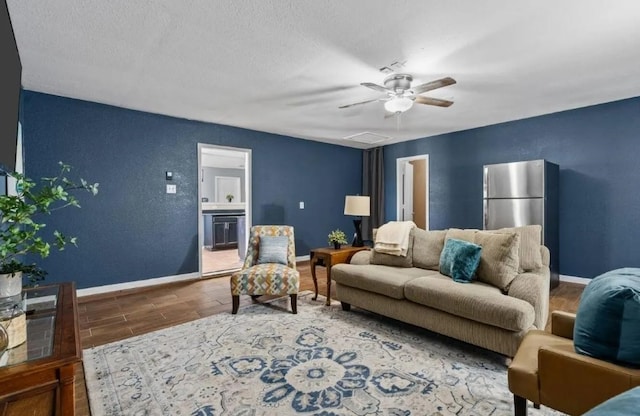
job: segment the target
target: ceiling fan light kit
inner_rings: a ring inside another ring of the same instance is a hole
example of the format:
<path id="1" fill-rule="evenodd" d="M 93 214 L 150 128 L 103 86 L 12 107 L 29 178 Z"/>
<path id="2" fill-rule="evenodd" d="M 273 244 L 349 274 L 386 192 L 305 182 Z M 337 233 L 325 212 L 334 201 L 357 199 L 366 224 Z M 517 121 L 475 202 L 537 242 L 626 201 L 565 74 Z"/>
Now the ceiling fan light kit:
<path id="1" fill-rule="evenodd" d="M 384 79 L 384 86 L 367 82 L 361 83 L 361 85 L 379 92 L 385 93 L 388 96 L 379 98 L 341 106 L 339 108 L 345 108 L 377 101 L 382 101 L 386 110 L 391 113 L 396 114 L 402 113 L 410 109 L 414 103 L 444 107 L 448 107 L 454 103 L 451 101 L 418 95 L 425 92 L 457 83 L 453 78 L 447 77 L 419 85 L 412 88 L 411 84 L 413 80 L 413 76 L 409 74 L 391 74 Z"/>
<path id="2" fill-rule="evenodd" d="M 399 113 L 409 110 L 413 105 L 413 100 L 407 97 L 395 97 L 385 102 L 384 106 L 387 111 L 393 113 Z"/>

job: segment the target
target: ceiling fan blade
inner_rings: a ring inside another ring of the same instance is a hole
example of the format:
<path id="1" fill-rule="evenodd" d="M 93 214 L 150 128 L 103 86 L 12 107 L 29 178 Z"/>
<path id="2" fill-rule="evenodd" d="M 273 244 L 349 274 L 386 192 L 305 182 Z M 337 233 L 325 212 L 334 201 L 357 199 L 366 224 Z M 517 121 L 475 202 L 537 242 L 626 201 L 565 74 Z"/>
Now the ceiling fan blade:
<path id="1" fill-rule="evenodd" d="M 453 103 L 452 101 L 434 98 L 430 97 L 416 96 L 414 102 L 416 103 L 444 107 L 448 107 L 452 105 Z"/>
<path id="2" fill-rule="evenodd" d="M 359 84 L 361 85 L 380 92 L 389 93 L 393 93 L 395 92 L 391 90 L 377 84 L 366 82 Z"/>
<path id="3" fill-rule="evenodd" d="M 457 83 L 454 79 L 449 77 L 446 77 L 441 79 L 422 84 L 411 89 L 416 95 L 424 92 L 443 87 Z"/>
<path id="4" fill-rule="evenodd" d="M 341 106 L 337 107 L 340 109 L 346 108 L 354 106 L 368 103 L 378 101 L 381 99 L 371 99 L 373 100 L 369 100 L 355 103 Z"/>

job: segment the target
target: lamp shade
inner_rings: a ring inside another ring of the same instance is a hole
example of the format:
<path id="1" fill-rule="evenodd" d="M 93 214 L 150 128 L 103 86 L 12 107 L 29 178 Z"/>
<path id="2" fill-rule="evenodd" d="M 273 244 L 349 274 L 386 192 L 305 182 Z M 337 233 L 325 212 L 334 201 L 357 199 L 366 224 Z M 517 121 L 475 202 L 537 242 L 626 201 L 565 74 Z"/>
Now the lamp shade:
<path id="1" fill-rule="evenodd" d="M 402 112 L 406 111 L 411 108 L 413 104 L 413 100 L 409 98 L 405 97 L 397 97 L 385 102 L 384 106 L 386 110 L 393 113 Z"/>
<path id="2" fill-rule="evenodd" d="M 346 195 L 345 202 L 344 215 L 363 216 L 370 216 L 370 196 L 358 196 Z"/>

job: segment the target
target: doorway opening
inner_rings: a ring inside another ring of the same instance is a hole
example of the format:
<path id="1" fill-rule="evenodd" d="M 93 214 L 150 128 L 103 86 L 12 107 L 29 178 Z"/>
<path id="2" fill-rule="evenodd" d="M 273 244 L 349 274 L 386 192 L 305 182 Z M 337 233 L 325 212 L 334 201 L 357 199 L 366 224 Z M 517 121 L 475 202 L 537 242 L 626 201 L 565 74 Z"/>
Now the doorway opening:
<path id="1" fill-rule="evenodd" d="M 201 277 L 224 275 L 241 268 L 246 253 L 247 239 L 251 225 L 251 149 L 236 148 L 198 143 L 198 156 L 199 240 L 199 268 Z"/>
<path id="2" fill-rule="evenodd" d="M 409 157 L 399 158 L 396 160 L 397 192 L 397 215 L 396 217 L 398 221 L 413 221 L 417 227 L 427 230 L 429 229 L 429 160 L 428 155 L 417 155 Z"/>

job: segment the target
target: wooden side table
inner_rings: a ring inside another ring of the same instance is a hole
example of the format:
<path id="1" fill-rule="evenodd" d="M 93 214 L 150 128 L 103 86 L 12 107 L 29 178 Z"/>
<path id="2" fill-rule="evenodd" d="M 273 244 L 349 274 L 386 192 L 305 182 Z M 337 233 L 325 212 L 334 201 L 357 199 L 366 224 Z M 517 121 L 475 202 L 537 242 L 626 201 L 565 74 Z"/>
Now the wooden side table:
<path id="1" fill-rule="evenodd" d="M 330 305 L 331 301 L 331 269 L 333 265 L 349 262 L 351 258 L 356 252 L 370 249 L 367 247 L 361 247 L 343 246 L 342 248 L 336 249 L 329 247 L 318 248 L 310 251 L 310 261 L 311 271 L 315 289 L 315 295 L 313 300 L 316 300 L 318 296 L 318 287 L 315 269 L 316 265 L 321 265 L 326 267 L 327 271 L 327 287 L 326 306 Z"/>
<path id="2" fill-rule="evenodd" d="M 27 308 L 27 341 L 21 345 L 6 351 L 0 357 L 0 415 L 75 415 L 75 367 L 81 363 L 82 355 L 79 335 L 75 284 L 70 282 L 24 290 Z"/>

